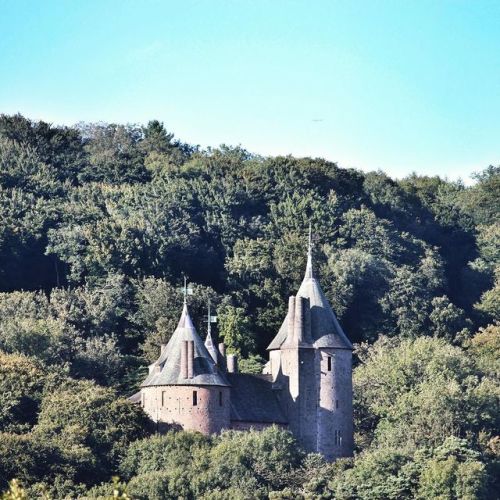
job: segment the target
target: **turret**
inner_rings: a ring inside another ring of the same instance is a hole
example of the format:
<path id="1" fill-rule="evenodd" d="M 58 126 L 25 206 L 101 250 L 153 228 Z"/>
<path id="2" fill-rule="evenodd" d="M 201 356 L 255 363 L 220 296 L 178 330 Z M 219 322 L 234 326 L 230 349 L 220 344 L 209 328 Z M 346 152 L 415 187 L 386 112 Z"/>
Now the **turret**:
<path id="1" fill-rule="evenodd" d="M 146 412 L 157 425 L 159 430 L 178 427 L 190 430 L 196 430 L 206 434 L 219 433 L 222 429 L 230 427 L 230 385 L 225 376 L 217 366 L 211 354 L 197 333 L 190 317 L 187 305 L 185 302 L 179 323 L 169 342 L 162 352 L 153 369 L 141 385 L 141 404 Z"/>
<path id="2" fill-rule="evenodd" d="M 352 455 L 353 451 L 352 372 L 352 345 L 342 329 L 313 272 L 312 245 L 310 233 L 306 270 L 304 278 L 296 296 L 289 298 L 287 315 L 278 333 L 269 346 L 270 356 L 269 370 L 277 386 L 282 387 L 282 401 L 289 420 L 290 428 L 306 451 L 322 453 L 329 460 Z"/>

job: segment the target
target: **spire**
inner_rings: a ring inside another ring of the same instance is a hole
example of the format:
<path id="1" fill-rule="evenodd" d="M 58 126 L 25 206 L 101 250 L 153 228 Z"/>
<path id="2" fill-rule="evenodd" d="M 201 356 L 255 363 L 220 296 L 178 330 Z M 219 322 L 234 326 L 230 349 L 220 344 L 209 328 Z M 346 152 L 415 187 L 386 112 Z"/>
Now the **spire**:
<path id="1" fill-rule="evenodd" d="M 184 300 L 181 316 L 179 322 L 164 351 L 156 364 L 160 369 L 150 373 L 141 385 L 142 387 L 149 386 L 172 385 L 210 385 L 225 386 L 229 385 L 223 373 L 219 372 L 213 357 L 196 331 L 188 310 L 187 301 Z"/>
<path id="2" fill-rule="evenodd" d="M 317 348 L 331 348 L 352 349 L 352 344 L 346 336 L 320 286 L 319 281 L 314 278 L 312 259 L 313 240 L 312 235 L 312 227 L 309 223 L 308 254 L 305 276 L 297 293 L 294 308 L 290 304 L 288 313 L 279 331 L 269 346 L 268 350 L 278 349 L 285 345 L 291 329 L 295 330 L 295 322 L 291 328 L 292 318 L 296 318 L 297 299 L 301 298 L 308 299 L 307 305 L 303 305 L 309 316 L 303 323 L 306 328 L 305 338 L 302 330 L 302 342 L 310 343 Z M 295 331 L 294 336 L 299 338 Z"/>
<path id="3" fill-rule="evenodd" d="M 207 324 L 207 331 L 208 335 L 206 336 L 211 336 L 211 309 L 210 298 L 208 301 Z"/>
<path id="4" fill-rule="evenodd" d="M 206 339 L 204 344 L 213 359 L 214 363 L 218 364 L 218 357 L 216 344 L 214 343 L 213 338 L 211 332 L 211 323 L 216 321 L 216 317 L 211 315 L 211 309 L 210 300 L 208 300 L 207 328 L 207 334 Z"/>
<path id="5" fill-rule="evenodd" d="M 186 308 L 187 302 L 188 289 L 187 286 L 187 279 L 185 275 L 184 276 L 184 286 L 183 290 L 184 300 L 184 308 Z"/>
<path id="6" fill-rule="evenodd" d="M 309 226 L 308 251 L 307 256 L 307 262 L 305 275 L 304 279 L 310 279 L 314 278 L 313 272 L 312 257 L 312 226 L 310 221 Z"/>
<path id="7" fill-rule="evenodd" d="M 180 319 L 179 318 L 178 328 L 183 328 L 187 329 L 191 331 L 194 330 L 194 326 L 188 310 L 186 299 L 185 297 L 184 299 L 183 307 L 182 311 Z"/>

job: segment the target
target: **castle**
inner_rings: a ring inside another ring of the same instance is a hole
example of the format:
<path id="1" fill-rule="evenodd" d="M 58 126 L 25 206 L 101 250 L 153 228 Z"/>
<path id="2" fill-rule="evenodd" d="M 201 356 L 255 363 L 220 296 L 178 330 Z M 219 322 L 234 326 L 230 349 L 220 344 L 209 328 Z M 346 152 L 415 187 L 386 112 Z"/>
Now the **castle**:
<path id="1" fill-rule="evenodd" d="M 289 297 L 287 314 L 276 336 L 268 347 L 269 359 L 261 375 L 239 374 L 236 355 L 226 354 L 224 344 L 215 345 L 210 329 L 204 343 L 198 335 L 190 317 L 185 299 L 179 323 L 168 344 L 162 346 L 159 358 L 149 366 L 149 373 L 138 392 L 131 399 L 142 406 L 144 410 L 156 424 L 160 432 L 173 427 L 199 431 L 205 434 L 219 433 L 223 429 L 261 429 L 274 424 L 288 428 L 306 452 L 319 452 L 328 460 L 351 456 L 353 452 L 352 363 L 352 344 L 346 336 L 313 273 L 312 252 L 309 244 L 306 272 L 296 296 Z"/>

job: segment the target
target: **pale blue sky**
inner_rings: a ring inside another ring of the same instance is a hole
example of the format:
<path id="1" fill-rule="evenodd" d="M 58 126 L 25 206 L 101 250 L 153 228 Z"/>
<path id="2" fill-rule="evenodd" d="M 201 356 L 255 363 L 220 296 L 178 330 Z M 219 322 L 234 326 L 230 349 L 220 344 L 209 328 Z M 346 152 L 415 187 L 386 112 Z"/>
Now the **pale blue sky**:
<path id="1" fill-rule="evenodd" d="M 145 122 L 156 117 L 182 140 L 199 145 L 240 144 L 255 153 L 322 157 L 365 170 L 381 169 L 398 178 L 412 172 L 467 178 L 470 173 L 500 162 L 500 1 L 472 0 L 325 1 L 193 0 L 164 1 L 100 0 L 0 0 L 0 112 L 22 114 L 60 124 L 72 124 L 78 121 Z"/>

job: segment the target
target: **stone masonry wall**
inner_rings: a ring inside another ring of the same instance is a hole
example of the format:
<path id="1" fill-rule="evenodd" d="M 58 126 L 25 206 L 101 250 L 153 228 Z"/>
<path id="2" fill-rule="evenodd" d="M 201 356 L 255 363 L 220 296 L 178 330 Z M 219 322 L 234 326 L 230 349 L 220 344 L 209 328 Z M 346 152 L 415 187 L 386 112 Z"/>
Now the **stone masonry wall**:
<path id="1" fill-rule="evenodd" d="M 154 422 L 161 424 L 168 424 L 172 426 L 178 426 L 185 430 L 192 430 L 201 432 L 206 435 L 219 432 L 223 429 L 230 429 L 230 391 L 229 387 L 205 386 L 158 386 L 154 387 L 145 387 L 141 389 L 141 404 L 144 410 Z"/>
<path id="2" fill-rule="evenodd" d="M 319 386 L 319 400 L 317 410 L 317 451 L 321 453 L 329 460 L 352 456 L 353 452 L 353 419 L 352 396 L 352 354 L 350 350 L 334 349 L 322 349 L 317 352 L 317 368 L 316 379 Z"/>

